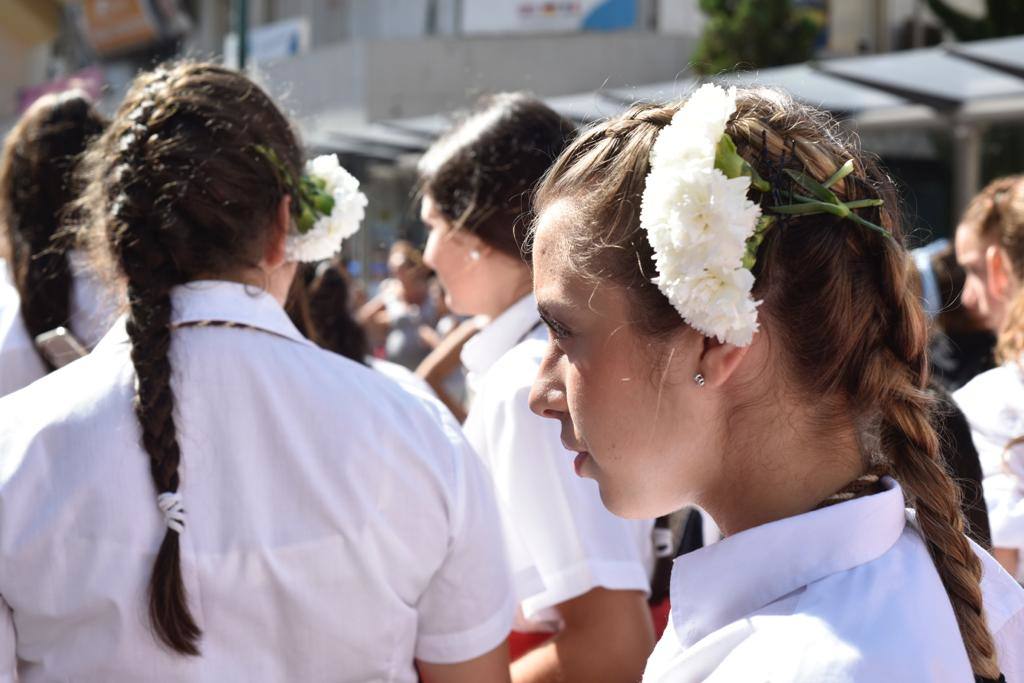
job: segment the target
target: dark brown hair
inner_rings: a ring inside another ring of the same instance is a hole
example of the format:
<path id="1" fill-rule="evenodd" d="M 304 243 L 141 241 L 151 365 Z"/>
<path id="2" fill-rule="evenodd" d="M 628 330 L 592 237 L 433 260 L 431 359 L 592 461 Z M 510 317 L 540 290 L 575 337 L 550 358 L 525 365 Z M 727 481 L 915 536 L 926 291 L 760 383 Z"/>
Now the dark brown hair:
<path id="1" fill-rule="evenodd" d="M 501 93 L 482 98 L 471 113 L 431 146 L 419 163 L 419 191 L 437 202 L 440 212 L 457 228 L 474 233 L 488 245 L 511 256 L 529 261 L 529 254 L 524 252 L 531 192 L 549 166 L 568 143 L 574 133 L 574 125 L 537 99 L 522 93 Z"/>
<path id="2" fill-rule="evenodd" d="M 18 122 L 6 139 L 0 159 L 0 224 L 2 231 L 0 250 L 8 261 L 21 304 L 21 315 L 31 338 L 68 323 L 71 277 L 67 253 L 72 246 L 73 238 L 61 229 L 65 218 L 65 212 L 80 190 L 74 171 L 78 160 L 90 140 L 102 132 L 105 122 L 89 100 L 79 90 L 44 96 L 34 103 Z"/>
<path id="3" fill-rule="evenodd" d="M 974 672 L 992 678 L 999 677 L 993 643 L 985 621 L 980 587 L 981 565 L 964 535 L 958 491 L 944 469 L 930 415 L 933 400 L 927 390 L 926 321 L 911 284 L 912 277 L 891 183 L 826 114 L 798 104 L 782 93 L 767 89 L 740 90 L 736 110 L 726 129 L 743 157 L 765 177 L 777 177 L 781 166 L 803 171 L 822 182 L 848 159 L 854 159 L 856 170 L 833 188 L 843 201 L 881 197 L 887 201 L 881 209 L 860 210 L 863 217 L 887 228 L 892 239 L 847 220 L 825 215 L 794 217 L 770 229 L 758 252 L 753 295 L 762 302 L 758 316 L 772 338 L 780 340 L 784 376 L 805 396 L 812 396 L 822 424 L 838 424 L 853 417 L 865 444 L 874 445 L 916 509 L 919 526 L 951 601 Z M 585 131 L 557 161 L 538 190 L 537 210 L 567 198 L 579 212 L 565 229 L 572 245 L 572 265 L 581 275 L 620 285 L 627 294 L 641 334 L 661 335 L 683 327 L 684 322 L 650 279 L 656 272 L 649 243 L 638 221 L 652 143 L 683 103 L 666 106 L 636 105 L 624 114 Z M 753 197 L 764 205 L 773 205 L 779 198 Z"/>
<path id="4" fill-rule="evenodd" d="M 366 333 L 351 313 L 349 280 L 342 263 L 334 260 L 312 264 L 302 264 L 290 292 L 287 310 L 292 320 L 304 335 L 321 347 L 364 365 L 370 349 Z"/>
<path id="5" fill-rule="evenodd" d="M 257 264 L 269 239 L 273 215 L 289 189 L 283 176 L 298 177 L 302 154 L 289 123 L 266 94 L 243 75 L 210 63 L 181 62 L 162 66 L 137 76 L 110 127 L 87 152 L 85 171 L 89 184 L 81 202 L 92 236 L 103 247 L 126 282 L 129 305 L 127 328 L 137 383 L 134 405 L 157 494 L 178 491 L 180 451 L 177 437 L 169 351 L 172 342 L 170 290 L 175 286 L 195 279 L 235 274 Z M 168 528 L 161 543 L 149 585 L 149 616 L 157 637 L 178 653 L 196 655 L 201 633 L 189 608 L 180 570 L 179 533 Z M 285 168 L 277 169 L 257 147 L 271 149 Z"/>

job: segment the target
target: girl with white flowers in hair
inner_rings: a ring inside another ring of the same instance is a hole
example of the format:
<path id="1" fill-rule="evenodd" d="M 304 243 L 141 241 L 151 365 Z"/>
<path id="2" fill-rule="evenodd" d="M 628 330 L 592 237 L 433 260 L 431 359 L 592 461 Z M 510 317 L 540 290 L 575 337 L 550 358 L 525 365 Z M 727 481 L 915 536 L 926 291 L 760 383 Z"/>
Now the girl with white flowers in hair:
<path id="1" fill-rule="evenodd" d="M 773 90 L 726 90 L 706 84 L 684 102 L 666 106 L 640 105 L 587 131 L 559 158 L 539 189 L 534 250 L 535 288 L 539 308 L 550 330 L 549 349 L 530 396 L 534 412 L 558 420 L 582 475 L 596 480 L 607 508 L 624 517 L 653 517 L 692 503 L 707 509 L 726 536 L 723 541 L 678 558 L 673 569 L 671 623 L 648 662 L 644 681 L 951 681 L 1024 679 L 1024 593 L 994 560 L 965 537 L 955 487 L 938 460 L 939 443 L 928 416 L 925 319 L 913 291 L 890 181 L 825 116 Z"/>
<path id="2" fill-rule="evenodd" d="M 306 164 L 289 123 L 263 91 L 242 75 L 214 65 L 186 62 L 142 74 L 135 81 L 111 126 L 86 155 L 88 185 L 82 204 L 92 235 L 127 286 L 129 309 L 91 355 L 4 399 L 0 412 L 0 680 L 321 681 L 417 681 L 415 662 L 432 682 L 508 680 L 505 641 L 514 612 L 496 512 L 484 471 L 443 407 L 415 398 L 368 368 L 320 349 L 298 333 L 281 306 L 300 261 L 328 258 L 359 226 L 366 202 L 355 180 L 330 156 Z"/>

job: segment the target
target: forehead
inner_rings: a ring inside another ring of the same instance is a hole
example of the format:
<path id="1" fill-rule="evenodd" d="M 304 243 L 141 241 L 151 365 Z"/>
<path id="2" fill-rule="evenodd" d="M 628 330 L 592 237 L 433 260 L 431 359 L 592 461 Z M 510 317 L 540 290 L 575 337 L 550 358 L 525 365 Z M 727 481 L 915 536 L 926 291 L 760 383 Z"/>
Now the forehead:
<path id="1" fill-rule="evenodd" d="M 978 253 L 983 247 L 983 241 L 976 226 L 968 224 L 962 223 L 956 228 L 954 239 L 954 246 L 957 257 L 960 261 L 968 260 L 978 255 Z"/>
<path id="2" fill-rule="evenodd" d="M 577 219 L 576 213 L 568 200 L 561 200 L 545 208 L 538 218 L 535 230 L 532 256 L 533 260 L 534 282 L 535 291 L 539 301 L 544 290 L 564 289 L 583 280 L 571 268 L 570 230 L 573 220 Z"/>

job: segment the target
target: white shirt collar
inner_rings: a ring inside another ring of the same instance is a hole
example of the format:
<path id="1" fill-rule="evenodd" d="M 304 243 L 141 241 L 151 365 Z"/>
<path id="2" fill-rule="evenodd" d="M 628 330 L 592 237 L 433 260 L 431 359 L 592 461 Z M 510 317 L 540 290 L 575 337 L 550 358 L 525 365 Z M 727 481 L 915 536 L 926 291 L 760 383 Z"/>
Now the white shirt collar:
<path id="1" fill-rule="evenodd" d="M 484 373 L 500 358 L 522 340 L 540 320 L 534 296 L 530 292 L 495 318 L 465 344 L 461 353 L 462 362 L 471 373 Z"/>
<path id="2" fill-rule="evenodd" d="M 210 280 L 198 280 L 174 287 L 171 291 L 172 307 L 171 322 L 178 325 L 206 321 L 229 322 L 259 329 L 304 344 L 313 345 L 295 326 L 282 307 L 270 294 L 255 286 L 234 282 Z M 123 322 L 119 321 L 115 328 L 119 332 L 114 336 L 124 338 Z"/>
<path id="3" fill-rule="evenodd" d="M 711 545 L 678 558 L 674 564 L 671 583 L 671 616 L 676 634 L 683 647 L 689 647 L 707 635 L 760 609 L 786 595 L 823 577 L 864 564 L 880 557 L 896 543 L 906 524 L 904 497 L 900 486 L 890 478 L 884 478 L 885 491 L 749 529 Z"/>

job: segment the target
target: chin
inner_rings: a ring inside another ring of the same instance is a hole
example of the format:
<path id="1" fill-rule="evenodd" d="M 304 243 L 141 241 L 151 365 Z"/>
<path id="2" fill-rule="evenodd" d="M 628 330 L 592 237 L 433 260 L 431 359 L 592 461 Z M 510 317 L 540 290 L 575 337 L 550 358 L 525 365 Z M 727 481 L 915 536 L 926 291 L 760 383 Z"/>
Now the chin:
<path id="1" fill-rule="evenodd" d="M 613 490 L 599 482 L 599 491 L 602 502 L 605 508 L 618 517 L 626 519 L 648 519 L 659 516 L 649 514 L 645 508 L 643 496 L 633 496 L 623 492 Z"/>

